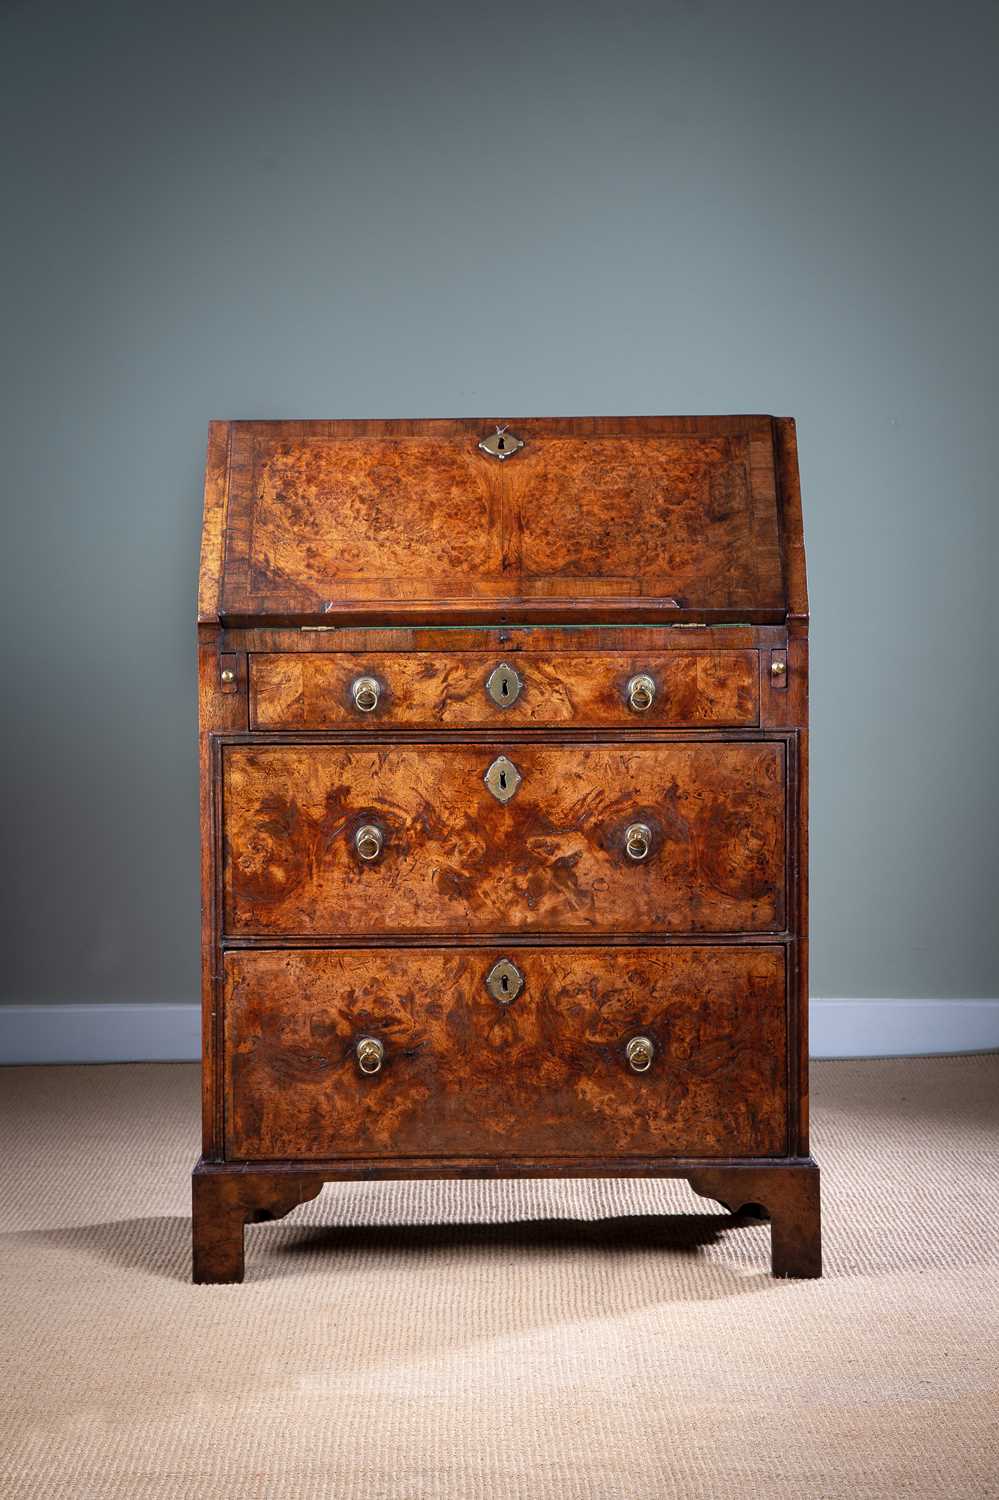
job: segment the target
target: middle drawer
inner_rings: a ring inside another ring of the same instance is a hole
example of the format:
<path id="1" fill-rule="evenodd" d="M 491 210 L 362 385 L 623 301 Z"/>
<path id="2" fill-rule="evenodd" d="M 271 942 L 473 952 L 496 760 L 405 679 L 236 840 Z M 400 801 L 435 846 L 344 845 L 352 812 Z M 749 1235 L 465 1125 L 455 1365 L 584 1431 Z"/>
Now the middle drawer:
<path id="1" fill-rule="evenodd" d="M 489 746 L 465 743 L 225 745 L 223 765 L 224 917 L 228 935 L 306 937 L 393 933 L 768 932 L 785 929 L 785 745 L 777 741 L 683 742 Z"/>

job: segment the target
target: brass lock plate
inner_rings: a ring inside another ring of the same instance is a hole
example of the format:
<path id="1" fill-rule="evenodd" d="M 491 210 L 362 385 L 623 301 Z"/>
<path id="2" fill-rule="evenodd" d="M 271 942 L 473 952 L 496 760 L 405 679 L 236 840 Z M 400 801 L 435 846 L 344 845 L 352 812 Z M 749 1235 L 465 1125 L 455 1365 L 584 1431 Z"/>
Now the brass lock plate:
<path id="1" fill-rule="evenodd" d="M 500 708 L 508 708 L 518 700 L 524 683 L 517 671 L 506 662 L 500 662 L 487 677 L 485 686 L 487 694 L 494 704 Z"/>
<path id="2" fill-rule="evenodd" d="M 496 432 L 481 440 L 478 445 L 479 449 L 489 455 L 502 461 L 511 457 L 517 452 L 524 447 L 524 442 L 507 431 L 506 427 L 497 426 Z"/>
<path id="3" fill-rule="evenodd" d="M 512 1003 L 524 988 L 524 977 L 517 965 L 507 958 L 502 958 L 495 963 L 489 971 L 485 980 L 487 991 L 495 1000 L 504 1005 Z"/>
<path id="4" fill-rule="evenodd" d="M 500 755 L 489 767 L 484 776 L 485 785 L 490 792 L 501 804 L 505 804 L 514 796 L 522 781 L 521 775 L 514 764 L 504 755 Z"/>

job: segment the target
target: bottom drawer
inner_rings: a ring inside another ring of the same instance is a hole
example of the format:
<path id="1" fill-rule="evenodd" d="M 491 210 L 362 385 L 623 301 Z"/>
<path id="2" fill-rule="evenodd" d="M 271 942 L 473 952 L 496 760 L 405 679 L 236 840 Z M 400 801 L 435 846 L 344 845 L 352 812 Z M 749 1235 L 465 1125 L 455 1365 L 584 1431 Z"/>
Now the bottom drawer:
<path id="1" fill-rule="evenodd" d="M 225 955 L 226 1157 L 236 1160 L 366 1157 L 665 1156 L 775 1156 L 787 1152 L 785 953 L 779 946 L 527 948 L 508 945 L 501 948 L 241 951 Z M 502 968 L 487 984 L 494 966 L 503 958 L 516 968 Z"/>

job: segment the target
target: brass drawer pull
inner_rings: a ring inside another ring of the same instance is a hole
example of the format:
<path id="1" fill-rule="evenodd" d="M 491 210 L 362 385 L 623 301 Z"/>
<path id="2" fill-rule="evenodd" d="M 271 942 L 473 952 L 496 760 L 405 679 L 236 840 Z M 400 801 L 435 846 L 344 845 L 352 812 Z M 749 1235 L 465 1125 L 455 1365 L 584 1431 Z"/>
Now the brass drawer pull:
<path id="1" fill-rule="evenodd" d="M 382 829 L 376 825 L 371 824 L 363 826 L 356 831 L 354 842 L 356 851 L 360 859 L 366 862 L 373 862 L 378 858 L 382 851 L 384 844 L 384 835 Z"/>
<path id="2" fill-rule="evenodd" d="M 359 712 L 366 713 L 372 712 L 377 708 L 383 685 L 375 678 L 370 676 L 362 676 L 355 679 L 350 687 L 355 707 Z"/>
<path id="3" fill-rule="evenodd" d="M 628 706 L 632 712 L 643 713 L 648 711 L 652 708 L 656 694 L 656 684 L 654 679 L 646 673 L 640 673 L 631 677 L 627 684 L 626 690 Z"/>
<path id="4" fill-rule="evenodd" d="M 647 1071 L 651 1066 L 654 1055 L 654 1044 L 649 1037 L 642 1035 L 629 1039 L 625 1050 L 628 1063 L 632 1070 L 639 1073 Z"/>
<path id="5" fill-rule="evenodd" d="M 384 1047 L 381 1041 L 372 1037 L 363 1037 L 356 1043 L 356 1058 L 360 1070 L 363 1074 L 372 1075 L 380 1071 L 384 1056 Z"/>
<path id="6" fill-rule="evenodd" d="M 628 857 L 637 862 L 645 860 L 650 853 L 652 838 L 651 829 L 645 823 L 634 823 L 625 830 L 625 850 Z"/>

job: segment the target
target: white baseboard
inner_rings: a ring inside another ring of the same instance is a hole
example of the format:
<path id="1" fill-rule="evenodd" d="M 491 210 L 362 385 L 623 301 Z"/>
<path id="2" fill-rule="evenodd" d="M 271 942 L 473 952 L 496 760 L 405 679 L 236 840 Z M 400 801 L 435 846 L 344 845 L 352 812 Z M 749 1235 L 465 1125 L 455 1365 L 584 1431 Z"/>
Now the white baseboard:
<path id="1" fill-rule="evenodd" d="M 193 1004 L 153 1004 L 0 1006 L 0 1064 L 75 1063 L 196 1060 L 200 1054 L 200 1008 Z M 812 999 L 810 1010 L 810 1052 L 815 1058 L 924 1055 L 999 1049 L 999 998 L 991 999 Z"/>
<path id="2" fill-rule="evenodd" d="M 999 999 L 833 999 L 813 998 L 810 1005 L 809 1039 L 812 1058 L 844 1058 L 923 1055 L 999 1050 Z"/>
<path id="3" fill-rule="evenodd" d="M 201 1037 L 200 1006 L 193 1004 L 69 1004 L 0 1006 L 0 1064 L 57 1063 L 81 1063 L 197 1060 L 200 1056 Z"/>

